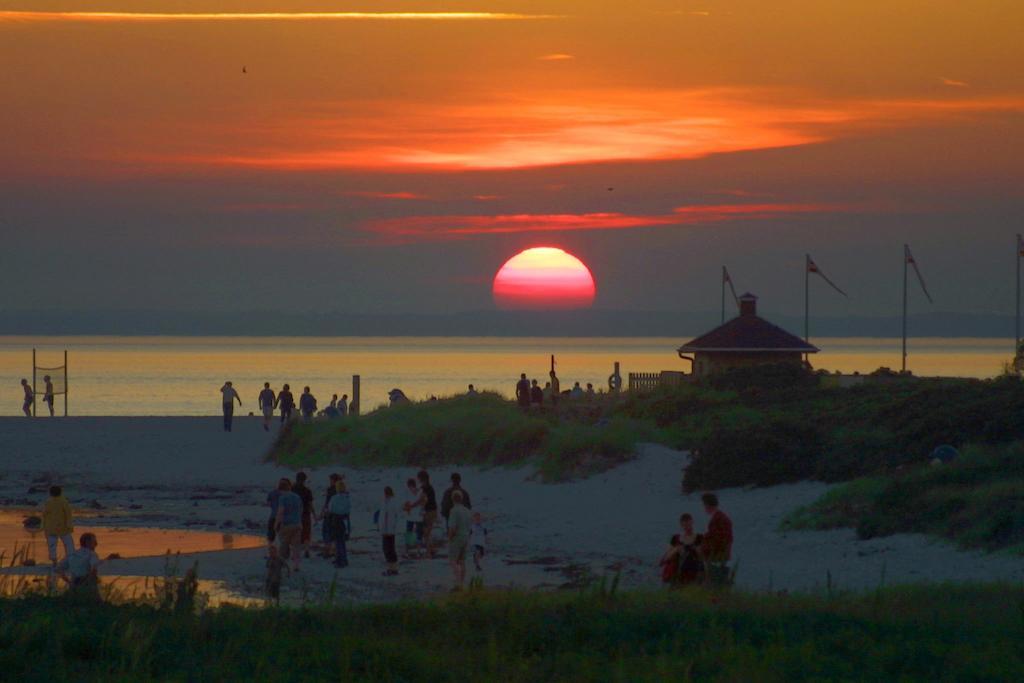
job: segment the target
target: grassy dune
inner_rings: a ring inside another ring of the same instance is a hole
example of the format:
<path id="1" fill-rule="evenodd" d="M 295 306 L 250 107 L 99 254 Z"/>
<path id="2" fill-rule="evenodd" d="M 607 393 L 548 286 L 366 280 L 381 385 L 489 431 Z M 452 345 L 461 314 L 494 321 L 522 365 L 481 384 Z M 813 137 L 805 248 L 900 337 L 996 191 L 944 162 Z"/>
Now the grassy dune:
<path id="1" fill-rule="evenodd" d="M 962 547 L 992 550 L 1008 548 L 1024 555 L 1024 441 L 996 447 L 973 446 L 966 449 L 961 458 L 950 464 L 938 466 L 924 465 L 881 476 L 859 479 L 835 488 L 818 501 L 793 513 L 786 521 L 787 527 L 797 529 L 824 529 L 840 527 L 855 527 L 860 538 L 890 535 L 899 532 L 917 532 L 933 534 L 949 539 Z"/>
<path id="2" fill-rule="evenodd" d="M 713 596 L 706 593 L 470 594 L 434 602 L 358 608 L 222 609 L 197 616 L 143 607 L 73 606 L 60 599 L 32 598 L 0 600 L 0 669 L 9 680 L 222 680 L 570 681 L 629 681 L 700 680 L 753 681 L 848 680 L 1011 681 L 1024 679 L 1024 595 L 1019 587 L 994 586 L 947 586 L 879 591 L 867 596 L 821 597 Z"/>
<path id="3" fill-rule="evenodd" d="M 432 466 L 446 464 L 504 465 L 534 463 L 546 479 L 555 480 L 606 469 L 633 457 L 635 442 L 656 438 L 652 424 L 624 417 L 604 418 L 600 404 L 582 402 L 553 411 L 527 413 L 494 393 L 474 397 L 457 397 L 379 409 L 358 418 L 317 421 L 309 425 L 294 422 L 281 433 L 269 456 L 276 461 L 295 466 L 312 466 L 333 463 L 369 466 Z"/>

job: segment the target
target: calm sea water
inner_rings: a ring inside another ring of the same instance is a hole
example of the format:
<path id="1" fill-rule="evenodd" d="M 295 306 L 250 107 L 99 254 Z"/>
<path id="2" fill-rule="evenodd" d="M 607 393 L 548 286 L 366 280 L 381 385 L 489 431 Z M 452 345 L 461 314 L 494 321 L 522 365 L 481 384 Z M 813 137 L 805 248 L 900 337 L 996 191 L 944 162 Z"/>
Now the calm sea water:
<path id="1" fill-rule="evenodd" d="M 385 402 L 389 390 L 397 386 L 414 400 L 464 391 L 469 383 L 511 396 L 520 371 L 543 382 L 548 370 L 550 354 L 555 354 L 563 390 L 576 381 L 605 387 L 614 362 L 620 361 L 622 373 L 689 369 L 674 351 L 684 339 L 666 338 L 344 338 L 0 337 L 0 415 L 20 415 L 22 376 L 31 379 L 31 349 L 37 348 L 40 366 L 60 366 L 65 348 L 69 351 L 69 411 L 71 415 L 217 415 L 220 410 L 220 386 L 230 378 L 245 401 L 240 413 L 256 412 L 257 394 L 266 380 L 277 390 L 286 381 L 297 395 L 308 384 L 323 407 L 334 393 L 351 393 L 351 375 L 361 374 L 363 411 Z M 915 374 L 972 377 L 995 377 L 1012 355 L 1012 339 L 911 339 L 909 366 Z M 900 340 L 819 338 L 811 340 L 823 350 L 813 360 L 816 367 L 847 372 L 869 372 L 881 366 L 900 367 Z"/>

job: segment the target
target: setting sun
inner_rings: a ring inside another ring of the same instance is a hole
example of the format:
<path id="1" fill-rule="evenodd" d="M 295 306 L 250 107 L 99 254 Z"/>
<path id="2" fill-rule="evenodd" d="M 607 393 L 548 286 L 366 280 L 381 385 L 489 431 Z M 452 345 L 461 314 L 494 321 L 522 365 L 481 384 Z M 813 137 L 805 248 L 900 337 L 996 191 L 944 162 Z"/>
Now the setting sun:
<path id="1" fill-rule="evenodd" d="M 563 310 L 589 307 L 593 303 L 596 291 L 594 279 L 589 269 L 581 260 L 559 248 L 551 247 L 537 247 L 524 250 L 507 261 L 496 274 L 493 285 L 493 294 L 496 304 L 502 309 L 538 309 Z"/>

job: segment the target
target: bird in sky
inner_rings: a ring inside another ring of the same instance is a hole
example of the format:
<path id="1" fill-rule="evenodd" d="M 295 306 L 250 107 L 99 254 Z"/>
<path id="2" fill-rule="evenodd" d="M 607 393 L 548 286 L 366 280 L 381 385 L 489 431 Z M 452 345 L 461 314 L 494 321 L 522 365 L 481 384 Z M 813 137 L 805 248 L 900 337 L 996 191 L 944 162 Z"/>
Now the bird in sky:
<path id="1" fill-rule="evenodd" d="M 242 68 L 242 73 L 245 74 L 247 73 L 247 68 L 248 67 L 244 66 Z"/>

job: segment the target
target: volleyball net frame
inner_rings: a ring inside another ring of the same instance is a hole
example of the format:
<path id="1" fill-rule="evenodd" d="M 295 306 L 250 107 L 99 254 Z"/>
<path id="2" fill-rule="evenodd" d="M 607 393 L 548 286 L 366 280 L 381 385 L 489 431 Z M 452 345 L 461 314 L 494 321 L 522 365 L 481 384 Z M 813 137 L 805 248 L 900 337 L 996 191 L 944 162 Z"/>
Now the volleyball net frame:
<path id="1" fill-rule="evenodd" d="M 53 396 L 63 395 L 64 411 L 63 416 L 68 417 L 68 351 L 64 349 L 63 366 L 45 367 L 39 366 L 37 358 L 37 350 L 33 347 L 32 354 L 33 371 L 32 376 L 32 388 L 33 394 L 32 415 L 36 416 L 36 407 L 40 400 L 37 388 L 37 379 L 49 375 L 54 386 Z"/>

